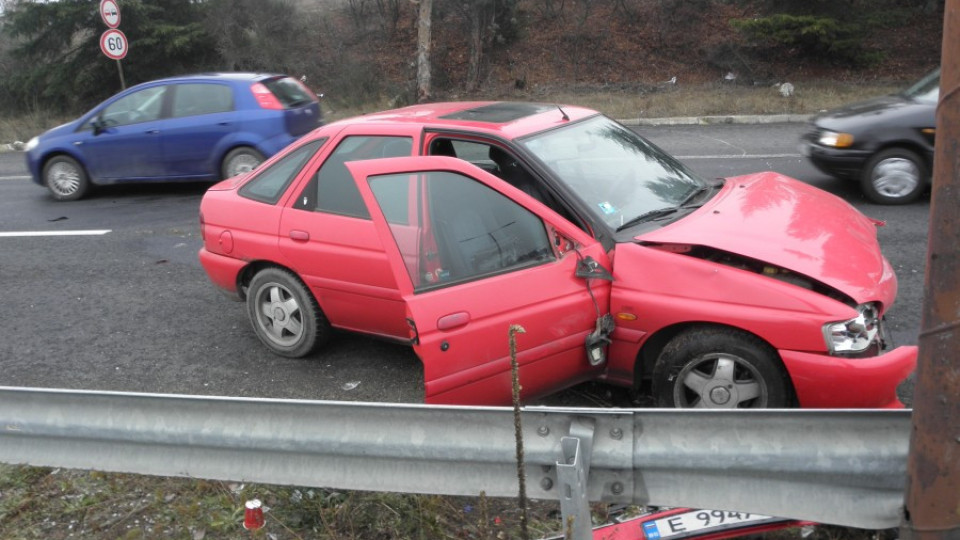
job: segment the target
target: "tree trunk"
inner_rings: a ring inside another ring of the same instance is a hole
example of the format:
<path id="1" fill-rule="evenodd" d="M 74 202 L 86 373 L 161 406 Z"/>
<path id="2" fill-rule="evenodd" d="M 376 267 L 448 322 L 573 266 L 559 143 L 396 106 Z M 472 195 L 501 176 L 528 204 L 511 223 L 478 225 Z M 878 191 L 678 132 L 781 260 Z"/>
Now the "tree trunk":
<path id="1" fill-rule="evenodd" d="M 431 67 L 430 62 L 432 10 L 433 0 L 419 0 L 418 35 L 417 74 L 417 101 L 422 103 L 430 100 L 431 90 Z"/>
<path id="2" fill-rule="evenodd" d="M 474 92 L 479 86 L 481 57 L 483 45 L 481 29 L 483 13 L 482 7 L 476 6 L 471 18 L 471 31 L 468 74 L 466 85 L 467 92 Z"/>

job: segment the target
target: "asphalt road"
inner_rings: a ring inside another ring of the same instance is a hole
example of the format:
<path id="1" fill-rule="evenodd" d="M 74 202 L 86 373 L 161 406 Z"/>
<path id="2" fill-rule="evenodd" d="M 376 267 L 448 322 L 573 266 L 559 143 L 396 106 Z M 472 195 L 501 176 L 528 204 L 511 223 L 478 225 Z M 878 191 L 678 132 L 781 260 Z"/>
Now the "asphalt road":
<path id="1" fill-rule="evenodd" d="M 330 346 L 308 359 L 292 360 L 273 356 L 259 343 L 248 323 L 243 305 L 226 300 L 208 281 L 195 255 L 201 244 L 197 212 L 206 184 L 143 185 L 105 188 L 78 202 L 57 204 L 27 178 L 22 153 L 0 153 L 0 386 L 14 386 L 255 397 L 364 401 L 421 402 L 422 369 L 411 349 L 350 334 L 339 334 Z M 919 330 L 929 209 L 928 200 L 904 207 L 881 207 L 866 202 L 852 184 L 824 177 L 801 159 L 795 147 L 802 124 L 644 127 L 636 130 L 707 177 L 730 176 L 769 169 L 784 173 L 841 196 L 868 215 L 888 222 L 880 231 L 881 246 L 900 277 L 900 295 L 887 316 L 896 344 L 916 344 Z M 624 391 L 592 382 L 542 400 L 548 405 L 631 405 Z M 3 233 L 31 231 L 94 231 L 101 233 L 76 236 L 10 236 Z M 913 388 L 908 382 L 901 391 L 909 403 Z"/>

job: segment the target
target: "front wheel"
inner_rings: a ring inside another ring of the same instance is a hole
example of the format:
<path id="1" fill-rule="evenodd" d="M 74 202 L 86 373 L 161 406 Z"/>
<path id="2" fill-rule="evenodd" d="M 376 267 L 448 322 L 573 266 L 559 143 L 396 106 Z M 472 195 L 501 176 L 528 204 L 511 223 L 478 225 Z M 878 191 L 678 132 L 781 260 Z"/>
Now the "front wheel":
<path id="1" fill-rule="evenodd" d="M 79 199 L 87 192 L 90 186 L 90 182 L 84 169 L 75 159 L 64 155 L 60 155 L 52 158 L 43 166 L 42 177 L 44 183 L 55 200 L 62 201 L 70 201 Z"/>
<path id="2" fill-rule="evenodd" d="M 878 153 L 869 160 L 863 172 L 861 180 L 861 188 L 868 199 L 877 204 L 904 204 L 912 202 L 919 197 L 926 185 L 927 175 L 925 164 L 917 154 L 909 150 L 898 148 L 891 148 Z"/>
<path id="3" fill-rule="evenodd" d="M 784 408 L 790 405 L 788 379 L 773 349 L 756 337 L 736 330 L 723 328 L 699 328 L 686 331 L 673 338 L 662 351 L 654 368 L 653 379 L 653 390 L 659 406 L 682 408 Z"/>
<path id="4" fill-rule="evenodd" d="M 281 356 L 293 358 L 303 357 L 312 352 L 329 338 L 330 326 L 314 298 L 302 283 L 290 272 L 276 268 L 268 268 L 258 272 L 250 282 L 247 298 L 248 313 L 255 332 L 262 342 L 275 353 Z"/>
<path id="5" fill-rule="evenodd" d="M 224 157 L 221 168 L 221 174 L 223 179 L 227 179 L 251 171 L 264 161 L 264 156 L 260 152 L 253 148 L 247 147 L 240 147 L 232 150 Z"/>

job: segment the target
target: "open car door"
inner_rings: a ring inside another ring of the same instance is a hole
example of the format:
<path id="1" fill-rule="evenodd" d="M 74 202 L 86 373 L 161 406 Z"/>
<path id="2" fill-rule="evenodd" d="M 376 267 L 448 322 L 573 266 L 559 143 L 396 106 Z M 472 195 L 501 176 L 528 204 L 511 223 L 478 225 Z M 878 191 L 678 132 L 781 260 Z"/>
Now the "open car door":
<path id="1" fill-rule="evenodd" d="M 613 327 L 608 316 L 610 283 L 601 279 L 577 277 L 578 270 L 610 266 L 601 244 L 533 198 L 467 162 L 447 157 L 432 156 L 374 160 L 347 164 L 370 211 L 406 305 L 413 346 L 424 366 L 425 400 L 429 403 L 505 405 L 511 403 L 512 387 L 509 333 L 512 325 L 520 325 L 525 331 L 516 335 L 521 397 L 528 400 L 595 377 L 604 367 L 606 339 Z"/>

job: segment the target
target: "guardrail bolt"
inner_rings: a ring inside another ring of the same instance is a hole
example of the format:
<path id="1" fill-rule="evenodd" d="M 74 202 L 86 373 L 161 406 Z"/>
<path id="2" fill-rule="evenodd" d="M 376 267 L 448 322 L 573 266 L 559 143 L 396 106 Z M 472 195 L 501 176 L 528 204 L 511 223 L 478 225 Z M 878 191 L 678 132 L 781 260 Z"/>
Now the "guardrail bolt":
<path id="1" fill-rule="evenodd" d="M 613 494 L 618 495 L 622 494 L 624 490 L 624 485 L 620 482 L 614 482 L 611 487 L 611 490 Z"/>
<path id="2" fill-rule="evenodd" d="M 543 425 L 539 427 L 537 431 L 540 436 L 545 437 L 549 435 L 550 431 L 549 427 Z"/>
<path id="3" fill-rule="evenodd" d="M 541 488 L 545 491 L 547 491 L 551 490 L 553 486 L 553 481 L 549 478 L 545 477 L 541 479 L 540 484 Z"/>
<path id="4" fill-rule="evenodd" d="M 610 431 L 610 435 L 613 439 L 617 440 L 621 440 L 623 436 L 623 432 L 622 429 L 618 428 L 614 428 Z"/>

